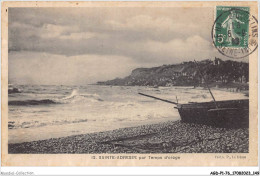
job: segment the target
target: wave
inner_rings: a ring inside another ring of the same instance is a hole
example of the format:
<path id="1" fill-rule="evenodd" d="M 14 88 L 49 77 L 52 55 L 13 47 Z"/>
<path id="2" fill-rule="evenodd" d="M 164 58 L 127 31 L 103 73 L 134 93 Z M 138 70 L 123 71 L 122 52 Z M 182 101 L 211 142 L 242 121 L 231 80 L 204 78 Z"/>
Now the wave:
<path id="1" fill-rule="evenodd" d="M 21 93 L 21 90 L 17 88 L 13 87 L 9 88 L 8 89 L 8 94 Z"/>
<path id="2" fill-rule="evenodd" d="M 41 121 L 43 122 L 37 121 L 27 121 L 15 123 L 14 121 L 9 121 L 8 124 L 8 129 L 26 128 L 45 127 L 44 126 L 60 125 L 69 124 L 82 123 L 90 121 L 87 119 L 75 119 L 73 120 L 62 120 L 46 121 Z"/>
<path id="3" fill-rule="evenodd" d="M 57 99 L 55 99 L 55 102 L 62 103 L 69 103 L 86 102 L 92 102 L 105 101 L 103 100 L 102 100 L 98 94 L 86 94 L 88 93 L 83 94 L 78 92 L 78 89 L 74 89 L 69 96 L 63 98 Z"/>
<path id="4" fill-rule="evenodd" d="M 9 100 L 8 105 L 16 106 L 20 106 L 37 105 L 42 105 L 61 104 L 65 104 L 83 102 L 87 103 L 90 102 L 98 102 L 103 101 L 98 94 L 80 94 L 77 89 L 74 89 L 69 96 L 68 96 L 61 98 L 44 99 L 40 100 L 25 100 L 21 101 L 21 100 L 10 101 Z"/>
<path id="5" fill-rule="evenodd" d="M 63 100 L 70 99 L 78 95 L 78 90 L 76 89 L 74 89 L 70 95 L 64 98 L 62 98 Z"/>
<path id="6" fill-rule="evenodd" d="M 44 99 L 42 100 L 33 100 L 17 101 L 10 101 L 9 100 L 8 105 L 19 106 L 35 105 L 40 105 L 53 104 L 57 104 L 59 103 L 49 99 Z"/>

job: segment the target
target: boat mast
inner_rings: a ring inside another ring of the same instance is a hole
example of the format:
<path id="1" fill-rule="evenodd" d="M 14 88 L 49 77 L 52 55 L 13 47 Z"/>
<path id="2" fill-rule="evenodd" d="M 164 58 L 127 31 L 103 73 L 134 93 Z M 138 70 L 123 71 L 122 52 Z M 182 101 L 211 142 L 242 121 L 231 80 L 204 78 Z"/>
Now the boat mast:
<path id="1" fill-rule="evenodd" d="M 170 100 L 163 99 L 149 95 L 141 93 L 138 93 L 138 94 L 148 97 L 156 99 L 162 101 L 173 104 L 178 105 L 178 101 L 176 104 L 176 102 L 168 101 Z"/>
<path id="2" fill-rule="evenodd" d="M 217 110 L 218 108 L 218 107 L 215 99 L 208 85 L 206 80 L 200 71 L 198 63 L 197 63 L 195 59 L 194 61 L 198 69 L 198 71 L 200 75 L 204 81 L 212 97 L 216 107 Z"/>

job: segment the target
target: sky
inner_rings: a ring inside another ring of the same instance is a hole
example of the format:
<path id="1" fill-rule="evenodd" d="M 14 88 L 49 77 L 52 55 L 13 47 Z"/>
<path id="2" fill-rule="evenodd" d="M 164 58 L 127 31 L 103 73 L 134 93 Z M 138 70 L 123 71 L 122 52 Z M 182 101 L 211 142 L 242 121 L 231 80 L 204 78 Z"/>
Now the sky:
<path id="1" fill-rule="evenodd" d="M 171 7 L 90 7 L 69 8 L 9 8 L 8 48 L 9 74 L 9 82 L 19 84 L 45 84 L 80 85 L 89 84 L 116 78 L 117 77 L 121 78 L 129 75 L 133 69 L 140 67 L 150 67 L 196 60 L 212 59 L 216 57 L 227 59 L 218 52 L 212 44 L 211 29 L 214 22 L 214 9 L 206 7 L 187 8 Z"/>

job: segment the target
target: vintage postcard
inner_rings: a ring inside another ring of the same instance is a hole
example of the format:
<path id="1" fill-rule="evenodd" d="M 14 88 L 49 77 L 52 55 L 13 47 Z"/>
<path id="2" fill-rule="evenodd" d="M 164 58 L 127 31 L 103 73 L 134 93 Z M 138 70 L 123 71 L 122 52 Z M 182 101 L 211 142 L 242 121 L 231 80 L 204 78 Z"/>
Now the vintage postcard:
<path id="1" fill-rule="evenodd" d="M 2 150 L 2 166 L 8 166 L 258 166 L 258 102 L 257 98 L 258 74 L 258 5 L 256 1 L 225 2 L 161 2 L 2 2 L 2 85 L 1 89 L 2 97 Z"/>

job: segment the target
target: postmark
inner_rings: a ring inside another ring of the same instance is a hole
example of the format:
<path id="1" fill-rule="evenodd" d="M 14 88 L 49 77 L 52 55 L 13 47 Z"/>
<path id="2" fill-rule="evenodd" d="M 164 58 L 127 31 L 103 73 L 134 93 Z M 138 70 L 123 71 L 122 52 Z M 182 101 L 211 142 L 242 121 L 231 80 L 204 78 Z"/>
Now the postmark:
<path id="1" fill-rule="evenodd" d="M 232 7 L 216 6 L 216 19 L 212 28 L 212 35 L 213 43 L 216 48 L 221 54 L 230 58 L 243 58 L 248 56 L 256 50 L 258 46 L 258 20 L 254 16 L 250 14 L 250 10 L 249 7 Z"/>

